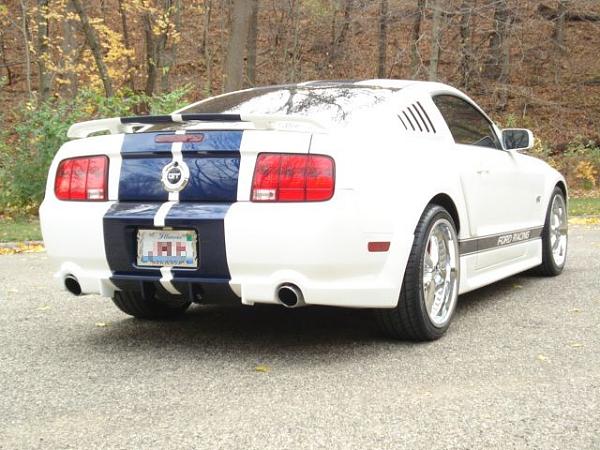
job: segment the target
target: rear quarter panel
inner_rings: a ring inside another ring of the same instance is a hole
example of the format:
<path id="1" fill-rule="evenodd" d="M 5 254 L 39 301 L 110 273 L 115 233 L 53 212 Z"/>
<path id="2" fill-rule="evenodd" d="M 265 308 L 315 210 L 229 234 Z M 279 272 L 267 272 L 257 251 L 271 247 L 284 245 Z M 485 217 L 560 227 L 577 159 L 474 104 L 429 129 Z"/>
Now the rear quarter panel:
<path id="1" fill-rule="evenodd" d="M 374 118 L 367 116 L 360 118 L 348 129 L 338 130 L 326 135 L 314 135 L 310 153 L 332 154 L 336 162 L 336 195 L 342 192 L 352 192 L 356 211 L 356 225 L 360 227 L 367 241 L 391 241 L 391 246 L 380 275 L 386 282 L 395 283 L 399 293 L 404 272 L 413 241 L 415 228 L 427 204 L 438 194 L 446 194 L 454 201 L 459 217 L 461 236 L 468 237 L 468 220 L 461 187 L 453 156 L 453 147 L 444 133 L 428 134 L 407 132 L 393 113 Z"/>

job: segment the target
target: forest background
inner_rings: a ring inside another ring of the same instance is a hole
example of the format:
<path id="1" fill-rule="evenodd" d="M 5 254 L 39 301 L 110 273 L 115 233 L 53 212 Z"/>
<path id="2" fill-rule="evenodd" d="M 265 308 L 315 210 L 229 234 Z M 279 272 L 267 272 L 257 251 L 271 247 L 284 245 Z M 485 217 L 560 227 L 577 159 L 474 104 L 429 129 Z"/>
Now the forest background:
<path id="1" fill-rule="evenodd" d="M 528 127 L 535 131 L 537 139 L 534 153 L 564 173 L 575 196 L 598 197 L 600 162 L 600 0 L 411 0 L 9 0 L 1 0 L 0 11 L 0 220 L 36 213 L 43 195 L 48 166 L 73 122 L 101 117 L 147 113 L 167 113 L 189 102 L 244 87 L 322 79 L 396 78 L 437 80 L 462 88 L 486 109 L 500 126 Z"/>

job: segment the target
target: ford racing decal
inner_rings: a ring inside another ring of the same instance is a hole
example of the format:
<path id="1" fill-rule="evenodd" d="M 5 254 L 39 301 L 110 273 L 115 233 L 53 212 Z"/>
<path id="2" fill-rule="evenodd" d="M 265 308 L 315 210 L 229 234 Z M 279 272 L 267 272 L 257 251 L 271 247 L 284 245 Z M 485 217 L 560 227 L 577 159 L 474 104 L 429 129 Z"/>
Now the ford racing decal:
<path id="1" fill-rule="evenodd" d="M 460 252 L 461 256 L 476 253 L 510 245 L 516 244 L 531 240 L 540 238 L 542 233 L 543 227 L 538 227 L 506 233 L 497 234 L 478 238 L 467 239 L 460 241 Z"/>

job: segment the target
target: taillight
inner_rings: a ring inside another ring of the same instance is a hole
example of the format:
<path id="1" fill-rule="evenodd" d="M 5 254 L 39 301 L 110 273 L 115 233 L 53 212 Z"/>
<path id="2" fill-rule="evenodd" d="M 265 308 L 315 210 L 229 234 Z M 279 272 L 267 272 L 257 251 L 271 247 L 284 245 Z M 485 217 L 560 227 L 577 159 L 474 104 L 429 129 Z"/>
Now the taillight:
<path id="1" fill-rule="evenodd" d="M 55 195 L 60 200 L 103 201 L 107 199 L 108 179 L 108 166 L 109 164 L 107 156 L 92 156 L 88 157 L 71 158 L 61 161 L 58 167 L 55 180 Z"/>
<path id="2" fill-rule="evenodd" d="M 289 202 L 324 201 L 332 198 L 335 185 L 335 164 L 331 157 L 322 155 L 262 153 L 258 155 L 255 167 L 251 196 L 251 200 L 257 202 Z"/>

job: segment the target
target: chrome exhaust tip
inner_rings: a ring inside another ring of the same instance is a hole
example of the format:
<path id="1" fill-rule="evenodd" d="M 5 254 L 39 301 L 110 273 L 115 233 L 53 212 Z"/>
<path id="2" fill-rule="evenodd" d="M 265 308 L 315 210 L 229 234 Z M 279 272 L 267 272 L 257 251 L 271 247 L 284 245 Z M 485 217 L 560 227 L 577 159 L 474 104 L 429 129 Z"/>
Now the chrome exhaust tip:
<path id="1" fill-rule="evenodd" d="M 82 290 L 80 285 L 76 277 L 72 275 L 67 275 L 64 280 L 64 284 L 67 291 L 76 296 L 78 296 L 82 294 Z"/>
<path id="2" fill-rule="evenodd" d="M 299 287 L 291 283 L 287 283 L 280 286 L 277 291 L 277 298 L 285 307 L 289 308 L 293 308 L 305 305 L 304 298 L 302 292 Z"/>

